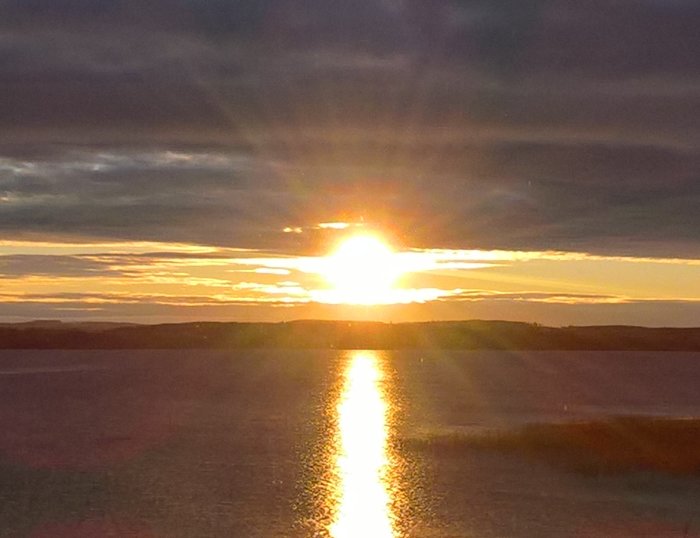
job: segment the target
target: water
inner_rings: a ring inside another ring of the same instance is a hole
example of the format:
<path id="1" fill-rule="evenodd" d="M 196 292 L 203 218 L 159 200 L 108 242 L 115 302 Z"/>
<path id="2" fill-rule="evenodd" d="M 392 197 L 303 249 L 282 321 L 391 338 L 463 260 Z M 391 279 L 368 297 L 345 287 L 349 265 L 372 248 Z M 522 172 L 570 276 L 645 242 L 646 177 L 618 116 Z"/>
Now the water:
<path id="1" fill-rule="evenodd" d="M 700 353 L 514 352 L 103 351 L 0 351 L 0 537 L 212 537 L 427 538 L 700 536 L 700 480 L 639 475 L 587 478 L 517 457 L 475 450 L 456 455 L 417 450 L 412 442 L 450 433 L 471 433 L 493 428 L 515 428 L 529 422 L 564 421 L 624 414 L 700 416 Z"/>

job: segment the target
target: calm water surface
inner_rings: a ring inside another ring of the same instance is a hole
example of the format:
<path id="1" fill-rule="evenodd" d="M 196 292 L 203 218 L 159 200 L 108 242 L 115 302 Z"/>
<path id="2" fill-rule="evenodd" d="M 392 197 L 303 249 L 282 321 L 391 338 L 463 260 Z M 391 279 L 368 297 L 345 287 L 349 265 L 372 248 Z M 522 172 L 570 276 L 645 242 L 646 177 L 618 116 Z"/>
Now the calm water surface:
<path id="1" fill-rule="evenodd" d="M 531 422 L 564 421 L 624 414 L 700 416 L 700 353 L 495 352 L 119 351 L 0 351 L 0 537 L 318 537 L 322 538 L 475 537 L 555 537 L 700 536 L 700 487 L 697 480 L 651 476 L 583 477 L 555 470 L 547 465 L 486 452 L 441 455 L 415 449 L 416 442 L 437 435 L 516 427 Z"/>

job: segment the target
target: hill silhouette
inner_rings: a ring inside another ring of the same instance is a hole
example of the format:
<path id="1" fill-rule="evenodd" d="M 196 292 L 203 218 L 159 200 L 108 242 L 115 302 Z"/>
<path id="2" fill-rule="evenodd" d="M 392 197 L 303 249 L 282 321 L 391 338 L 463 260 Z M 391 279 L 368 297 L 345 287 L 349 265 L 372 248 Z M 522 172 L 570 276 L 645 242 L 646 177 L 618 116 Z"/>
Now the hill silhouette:
<path id="1" fill-rule="evenodd" d="M 700 351 L 700 328 L 652 328 L 628 326 L 548 327 L 526 323 L 498 321 L 466 321 L 399 323 L 307 320 L 277 323 L 200 322 L 156 325 L 55 323 L 0 324 L 0 349 L 184 349 L 287 348 L 310 349 L 429 349 L 566 350 L 651 350 Z"/>

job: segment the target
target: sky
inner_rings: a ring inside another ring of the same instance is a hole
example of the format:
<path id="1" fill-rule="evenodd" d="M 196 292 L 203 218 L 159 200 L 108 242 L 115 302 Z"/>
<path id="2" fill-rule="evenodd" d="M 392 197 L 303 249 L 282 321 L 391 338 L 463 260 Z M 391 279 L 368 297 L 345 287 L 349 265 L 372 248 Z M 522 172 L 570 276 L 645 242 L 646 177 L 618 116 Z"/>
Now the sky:
<path id="1" fill-rule="evenodd" d="M 508 319 L 556 325 L 580 324 L 699 325 L 700 305 L 700 2 L 690 0 L 149 0 L 0 0 L 0 320 L 48 319 L 153 322 L 206 319 L 272 321 L 306 318 L 376 319 L 390 321 L 453 319 Z M 333 296 L 323 258 L 353 233 L 380 236 L 394 250 L 395 290 L 372 305 Z"/>

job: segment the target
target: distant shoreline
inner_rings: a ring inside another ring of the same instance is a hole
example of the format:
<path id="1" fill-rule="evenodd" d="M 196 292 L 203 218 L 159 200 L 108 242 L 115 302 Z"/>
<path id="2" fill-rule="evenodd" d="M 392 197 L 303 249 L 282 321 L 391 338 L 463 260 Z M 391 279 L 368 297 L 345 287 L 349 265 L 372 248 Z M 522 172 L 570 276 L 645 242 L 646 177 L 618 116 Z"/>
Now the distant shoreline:
<path id="1" fill-rule="evenodd" d="M 0 324 L 0 349 L 257 349 L 261 348 L 286 349 L 455 349 L 470 350 L 483 349 L 506 350 L 700 351 L 700 328 L 653 328 L 626 326 L 548 327 L 526 323 L 498 321 L 460 321 L 397 323 L 307 320 L 276 323 L 207 322 L 148 325 L 109 323 L 62 323 L 53 321 L 10 324 Z"/>

